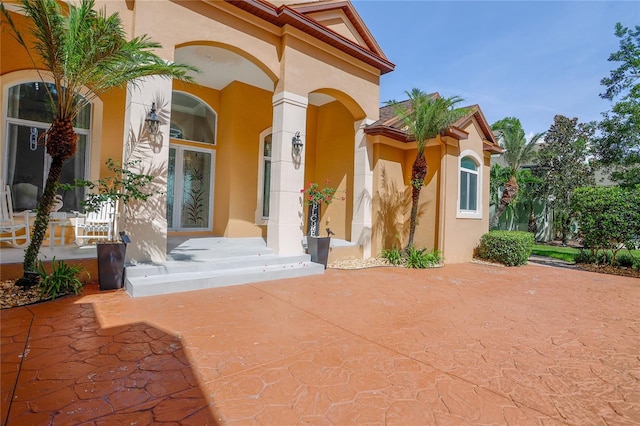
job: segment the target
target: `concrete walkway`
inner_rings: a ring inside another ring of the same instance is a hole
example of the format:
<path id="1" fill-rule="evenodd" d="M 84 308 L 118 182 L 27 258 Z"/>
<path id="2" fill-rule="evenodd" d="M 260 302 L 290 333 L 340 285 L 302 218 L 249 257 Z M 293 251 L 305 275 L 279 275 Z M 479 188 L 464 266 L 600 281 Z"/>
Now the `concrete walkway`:
<path id="1" fill-rule="evenodd" d="M 325 275 L 135 299 L 121 291 L 101 292 L 89 285 L 83 296 L 2 311 L 2 422 L 11 425 L 36 424 L 148 424 L 164 422 L 178 424 L 351 425 L 355 424 L 442 425 L 486 424 L 505 425 L 640 425 L 640 280 L 538 265 L 510 268 L 463 263 L 430 270 L 379 268 L 356 271 L 328 270 Z"/>

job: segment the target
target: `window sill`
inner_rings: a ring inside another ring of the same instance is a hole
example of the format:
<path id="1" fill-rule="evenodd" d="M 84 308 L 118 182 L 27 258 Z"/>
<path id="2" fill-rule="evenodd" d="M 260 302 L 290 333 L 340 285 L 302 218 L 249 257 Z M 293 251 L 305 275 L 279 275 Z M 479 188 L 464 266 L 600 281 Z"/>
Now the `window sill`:
<path id="1" fill-rule="evenodd" d="M 481 220 L 483 215 L 479 212 L 463 211 L 458 211 L 456 217 L 456 218 L 461 219 L 472 219 Z"/>

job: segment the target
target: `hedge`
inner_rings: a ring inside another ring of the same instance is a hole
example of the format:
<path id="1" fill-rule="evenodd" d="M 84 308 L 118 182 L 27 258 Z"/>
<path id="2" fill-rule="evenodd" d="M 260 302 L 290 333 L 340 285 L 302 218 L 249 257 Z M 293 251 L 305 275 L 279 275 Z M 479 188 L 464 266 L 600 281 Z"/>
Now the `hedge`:
<path id="1" fill-rule="evenodd" d="M 477 256 L 484 259 L 505 264 L 507 266 L 518 266 L 526 264 L 528 259 L 531 254 L 535 241 L 533 234 L 525 231 L 490 231 L 482 236 L 477 252 Z"/>

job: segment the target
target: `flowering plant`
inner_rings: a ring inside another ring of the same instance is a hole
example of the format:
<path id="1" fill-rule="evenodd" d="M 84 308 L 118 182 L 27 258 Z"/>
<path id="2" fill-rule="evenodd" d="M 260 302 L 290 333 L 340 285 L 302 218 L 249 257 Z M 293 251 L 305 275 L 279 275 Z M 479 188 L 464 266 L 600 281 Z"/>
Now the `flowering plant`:
<path id="1" fill-rule="evenodd" d="M 328 205 L 333 201 L 336 192 L 336 188 L 328 186 L 330 180 L 326 180 L 324 188 L 320 188 L 319 184 L 314 182 L 310 182 L 306 188 L 301 190 L 301 193 L 304 194 L 304 199 L 305 205 L 310 205 L 315 203 L 320 204 L 324 203 Z"/>

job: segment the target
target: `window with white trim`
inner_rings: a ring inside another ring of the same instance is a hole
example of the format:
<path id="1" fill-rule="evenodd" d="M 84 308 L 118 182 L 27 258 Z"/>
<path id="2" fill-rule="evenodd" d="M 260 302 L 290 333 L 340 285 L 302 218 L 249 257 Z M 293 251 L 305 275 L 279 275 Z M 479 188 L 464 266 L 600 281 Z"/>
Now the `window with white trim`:
<path id="1" fill-rule="evenodd" d="M 2 178 L 11 186 L 14 199 L 14 209 L 18 211 L 36 208 L 43 191 L 52 158 L 47 153 L 42 134 L 48 130 L 54 117 L 54 113 L 48 97 L 47 90 L 56 98 L 56 89 L 53 84 L 36 81 L 14 85 L 8 89 L 7 105 L 5 151 L 3 166 L 4 172 Z M 65 162 L 60 179 L 61 183 L 73 183 L 75 178 L 88 180 L 88 165 L 91 125 L 91 105 L 86 105 L 74 120 L 74 131 L 78 134 L 77 151 L 73 157 Z M 84 188 L 76 188 L 72 190 L 58 190 L 62 203 L 61 211 L 81 210 L 80 202 L 84 199 Z"/>
<path id="2" fill-rule="evenodd" d="M 463 155 L 459 163 L 459 182 L 458 205 L 458 217 L 465 218 L 482 218 L 481 201 L 481 185 L 480 162 L 475 155 Z"/>
<path id="3" fill-rule="evenodd" d="M 272 136 L 271 129 L 267 129 L 260 134 L 260 138 L 259 147 L 260 151 L 258 167 L 258 186 L 256 217 L 256 224 L 265 225 L 269 217 L 269 210 L 271 182 L 271 169 L 272 147 Z"/>
<path id="4" fill-rule="evenodd" d="M 262 206 L 262 218 L 269 218 L 270 187 L 271 169 L 272 136 L 271 133 L 264 138 L 263 149 L 263 173 Z"/>

